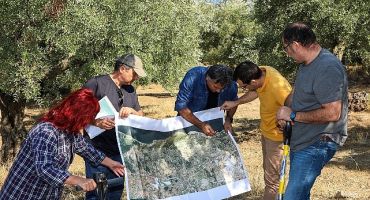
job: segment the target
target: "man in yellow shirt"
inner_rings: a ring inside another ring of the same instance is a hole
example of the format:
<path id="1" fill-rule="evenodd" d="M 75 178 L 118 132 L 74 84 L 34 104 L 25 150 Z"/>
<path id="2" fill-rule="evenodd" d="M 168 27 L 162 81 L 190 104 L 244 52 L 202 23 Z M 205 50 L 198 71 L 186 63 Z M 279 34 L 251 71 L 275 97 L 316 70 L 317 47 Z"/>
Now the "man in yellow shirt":
<path id="1" fill-rule="evenodd" d="M 246 61 L 239 64 L 235 69 L 233 76 L 234 80 L 238 83 L 238 86 L 244 90 L 246 93 L 235 101 L 226 101 L 221 107 L 221 109 L 228 110 L 240 105 L 254 100 L 259 98 L 260 102 L 260 110 L 261 120 L 260 127 L 262 134 L 261 140 L 263 155 L 264 181 L 265 181 L 264 200 L 275 200 L 278 191 L 279 183 L 279 174 L 283 149 L 283 135 L 276 123 L 276 114 L 279 108 L 284 105 L 285 99 L 290 93 L 292 89 L 288 81 L 274 68 L 267 66 L 262 66 L 260 67 L 250 61 Z"/>

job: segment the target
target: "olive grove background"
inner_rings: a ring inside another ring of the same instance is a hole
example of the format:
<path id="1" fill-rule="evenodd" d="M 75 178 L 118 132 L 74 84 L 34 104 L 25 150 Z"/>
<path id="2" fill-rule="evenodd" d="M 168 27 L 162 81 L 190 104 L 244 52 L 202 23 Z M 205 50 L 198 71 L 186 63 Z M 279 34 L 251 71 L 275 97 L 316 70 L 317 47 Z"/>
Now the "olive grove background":
<path id="1" fill-rule="evenodd" d="M 0 109 L 1 113 L 0 130 L 2 142 L 0 159 L 4 161 L 15 156 L 19 144 L 27 133 L 23 123 L 25 108 L 29 106 L 46 107 L 72 90 L 79 88 L 86 80 L 96 75 L 112 72 L 114 59 L 118 56 L 130 52 L 137 54 L 142 58 L 149 76 L 138 83 L 140 84 L 157 83 L 170 90 L 176 88 L 186 70 L 195 65 L 223 63 L 233 67 L 243 60 L 249 59 L 261 65 L 272 65 L 291 79 L 294 75 L 297 65 L 282 52 L 281 32 L 288 23 L 298 21 L 307 22 L 314 28 L 320 44 L 335 53 L 345 66 L 354 66 L 361 71 L 361 78 L 365 84 L 369 84 L 370 62 L 370 5 L 367 1 L 357 0 L 235 0 L 216 1 L 194 0 L 164 0 L 152 1 L 130 0 L 0 0 Z"/>

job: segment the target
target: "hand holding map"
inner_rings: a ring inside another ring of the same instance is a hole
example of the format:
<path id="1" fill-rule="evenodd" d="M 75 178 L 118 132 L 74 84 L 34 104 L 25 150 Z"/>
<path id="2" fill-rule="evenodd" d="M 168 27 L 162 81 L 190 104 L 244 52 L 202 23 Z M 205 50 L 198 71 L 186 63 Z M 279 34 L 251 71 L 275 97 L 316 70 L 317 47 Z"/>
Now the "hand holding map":
<path id="1" fill-rule="evenodd" d="M 199 199 L 206 200 L 220 200 L 249 191 L 250 186 L 247 174 L 236 143 L 231 134 L 224 133 L 223 120 L 224 114 L 217 108 L 203 111 L 194 114 L 201 120 L 209 124 L 214 128 L 215 132 L 214 136 L 207 136 L 198 128 L 179 116 L 160 120 L 131 115 L 126 119 L 120 119 L 116 120 L 117 132 L 117 139 L 122 159 L 126 168 L 125 178 L 126 182 L 127 199 L 138 199 L 195 200 Z"/>
<path id="2" fill-rule="evenodd" d="M 97 123 L 101 123 L 100 126 L 88 125 L 85 129 L 91 139 L 97 136 L 103 132 L 107 129 L 114 128 L 114 123 L 115 119 L 118 115 L 118 113 L 110 101 L 107 96 L 106 96 L 99 101 L 100 108 L 99 114 L 94 118 L 98 120 Z M 112 120 L 113 122 L 113 128 L 112 125 Z"/>

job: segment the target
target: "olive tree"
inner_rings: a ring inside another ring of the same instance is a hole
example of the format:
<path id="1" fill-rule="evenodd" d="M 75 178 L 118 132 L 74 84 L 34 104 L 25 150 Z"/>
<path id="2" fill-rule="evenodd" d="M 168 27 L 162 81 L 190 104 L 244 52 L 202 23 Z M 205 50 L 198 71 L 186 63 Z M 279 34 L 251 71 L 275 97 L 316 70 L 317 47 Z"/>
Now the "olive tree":
<path id="1" fill-rule="evenodd" d="M 128 52 L 134 53 L 141 57 L 149 76 L 139 83 L 156 82 L 168 88 L 174 87 L 178 82 L 181 74 L 197 62 L 200 55 L 199 44 L 199 30 L 196 5 L 190 0 L 178 0 L 144 1 L 136 0 L 124 1 L 102 0 L 36 0 L 30 1 L 2 0 L 0 4 L 0 41 L 0 106 L 1 116 L 0 131 L 2 138 L 1 159 L 4 160 L 15 155 L 17 146 L 26 134 L 23 122 L 25 107 L 30 104 L 49 106 L 53 100 L 58 99 L 72 90 L 79 88 L 87 79 L 99 74 L 110 73 L 113 69 L 114 58 Z"/>
<path id="2" fill-rule="evenodd" d="M 227 64 L 231 66 L 237 65 L 240 62 L 248 59 L 256 62 L 258 59 L 258 52 L 256 46 L 256 39 L 260 29 L 259 25 L 256 24 L 253 18 L 249 4 L 241 0 L 228 0 L 226 1 L 221 1 L 216 4 L 214 3 L 204 3 L 200 5 L 200 8 L 203 12 L 203 22 L 201 25 L 201 36 L 202 40 L 200 45 L 203 53 L 202 60 L 205 63 L 212 63 L 210 64 L 220 63 Z"/>
<path id="3" fill-rule="evenodd" d="M 346 65 L 359 64 L 368 69 L 369 65 L 370 34 L 369 29 L 370 16 L 369 12 L 370 6 L 366 1 L 354 0 L 325 0 L 321 1 L 315 0 L 293 0 L 295 1 L 281 0 L 272 1 L 264 0 L 255 0 L 253 12 L 256 20 L 261 26 L 263 30 L 258 38 L 257 46 L 259 47 L 259 62 L 275 66 L 288 74 L 294 72 L 295 68 L 293 61 L 288 59 L 282 49 L 281 34 L 285 26 L 289 23 L 298 21 L 302 21 L 308 23 L 313 28 L 317 35 L 319 43 L 324 47 L 332 51 Z"/>

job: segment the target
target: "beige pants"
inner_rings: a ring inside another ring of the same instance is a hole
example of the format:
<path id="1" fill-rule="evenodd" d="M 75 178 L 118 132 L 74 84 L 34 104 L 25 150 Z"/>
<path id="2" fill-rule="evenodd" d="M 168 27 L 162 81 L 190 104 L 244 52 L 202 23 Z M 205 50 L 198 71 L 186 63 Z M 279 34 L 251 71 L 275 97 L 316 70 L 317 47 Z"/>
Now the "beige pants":
<path id="1" fill-rule="evenodd" d="M 278 192 L 279 182 L 279 175 L 281 166 L 281 162 L 283 151 L 283 143 L 270 140 L 262 136 L 261 139 L 263 155 L 263 162 L 264 176 L 265 188 L 264 193 L 263 200 L 275 200 Z"/>

